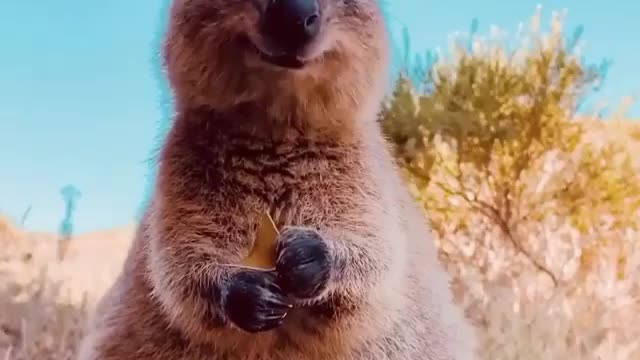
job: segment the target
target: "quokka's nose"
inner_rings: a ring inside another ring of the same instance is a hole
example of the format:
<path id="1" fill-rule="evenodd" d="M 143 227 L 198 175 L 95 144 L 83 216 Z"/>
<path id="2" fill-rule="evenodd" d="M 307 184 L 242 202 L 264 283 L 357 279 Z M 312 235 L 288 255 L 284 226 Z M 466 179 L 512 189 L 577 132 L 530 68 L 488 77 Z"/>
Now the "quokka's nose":
<path id="1" fill-rule="evenodd" d="M 321 20 L 317 0 L 269 0 L 269 3 L 264 14 L 263 25 L 263 30 L 269 38 L 285 51 L 295 51 L 300 49 L 313 40 L 319 34 Z"/>

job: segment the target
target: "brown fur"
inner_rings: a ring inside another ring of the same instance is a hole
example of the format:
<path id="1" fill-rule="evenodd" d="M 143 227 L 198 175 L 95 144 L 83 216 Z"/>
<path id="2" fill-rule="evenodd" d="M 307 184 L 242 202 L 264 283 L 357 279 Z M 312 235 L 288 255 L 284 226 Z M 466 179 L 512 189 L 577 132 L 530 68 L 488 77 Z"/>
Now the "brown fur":
<path id="1" fill-rule="evenodd" d="M 461 312 L 452 302 L 445 273 L 439 264 L 422 215 L 401 181 L 375 118 L 383 94 L 387 51 L 381 16 L 374 0 L 322 0 L 332 19 L 322 45 L 324 52 L 303 70 L 285 71 L 261 65 L 240 36 L 259 37 L 255 32 L 258 0 L 175 0 L 165 47 L 166 69 L 176 97 L 176 117 L 161 152 L 156 189 L 122 272 L 97 309 L 95 321 L 80 350 L 79 360 L 250 360 L 471 360 L 476 339 Z M 318 228 L 340 270 L 333 272 L 327 289 L 316 299 L 299 303 L 276 330 L 251 334 L 233 327 L 201 290 L 209 283 L 224 281 L 247 254 L 261 214 L 269 209 L 279 225 Z"/>

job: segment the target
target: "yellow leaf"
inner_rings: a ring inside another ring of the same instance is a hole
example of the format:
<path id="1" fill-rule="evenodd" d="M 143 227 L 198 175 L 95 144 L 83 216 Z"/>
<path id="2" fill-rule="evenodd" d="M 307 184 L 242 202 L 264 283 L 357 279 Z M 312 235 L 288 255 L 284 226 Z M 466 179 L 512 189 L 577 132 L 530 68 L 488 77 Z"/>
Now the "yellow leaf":
<path id="1" fill-rule="evenodd" d="M 268 270 L 274 269 L 276 260 L 276 243 L 279 233 L 277 228 L 273 220 L 269 214 L 265 213 L 261 218 L 254 243 L 248 257 L 243 260 L 242 264 L 251 267 Z"/>

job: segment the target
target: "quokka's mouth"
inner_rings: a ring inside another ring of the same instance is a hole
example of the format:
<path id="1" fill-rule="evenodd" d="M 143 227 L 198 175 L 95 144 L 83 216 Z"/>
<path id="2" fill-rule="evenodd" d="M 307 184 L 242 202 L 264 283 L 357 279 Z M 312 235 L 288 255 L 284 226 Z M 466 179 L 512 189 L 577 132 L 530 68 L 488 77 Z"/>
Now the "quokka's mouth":
<path id="1" fill-rule="evenodd" d="M 264 52 L 260 51 L 260 56 L 262 60 L 273 65 L 289 69 L 301 69 L 305 67 L 306 63 L 295 56 L 285 55 L 276 56 L 270 55 Z"/>
<path id="2" fill-rule="evenodd" d="M 260 60 L 268 64 L 285 69 L 294 70 L 302 69 L 310 62 L 305 60 L 297 54 L 291 54 L 283 53 L 275 54 L 262 48 L 263 47 L 259 46 L 253 41 L 246 39 L 247 45 L 251 47 L 253 51 L 259 56 Z"/>

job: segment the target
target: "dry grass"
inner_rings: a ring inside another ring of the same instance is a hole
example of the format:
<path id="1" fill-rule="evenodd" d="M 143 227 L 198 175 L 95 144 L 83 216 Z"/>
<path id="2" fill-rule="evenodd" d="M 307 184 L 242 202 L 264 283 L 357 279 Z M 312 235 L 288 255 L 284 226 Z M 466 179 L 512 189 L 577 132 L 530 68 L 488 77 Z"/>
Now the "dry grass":
<path id="1" fill-rule="evenodd" d="M 536 359 L 543 360 L 588 359 L 625 360 L 640 359 L 640 322 L 636 319 L 640 311 L 640 253 L 637 242 L 640 233 L 629 231 L 612 230 L 607 236 L 623 240 L 623 251 L 627 256 L 622 279 L 618 279 L 620 267 L 615 247 L 603 248 L 599 259 L 580 287 L 565 286 L 549 296 L 547 279 L 525 271 L 516 276 L 498 276 L 520 267 L 512 253 L 492 250 L 473 267 L 452 260 L 449 269 L 467 282 L 467 288 L 462 297 L 470 313 L 482 323 L 482 360 L 511 360 Z M 72 242 L 64 262 L 56 261 L 56 238 L 50 234 L 37 234 L 22 232 L 0 216 L 0 360 L 72 359 L 88 314 L 96 300 L 107 288 L 120 268 L 133 232 L 133 227 L 81 235 Z M 529 236 L 548 246 L 549 263 L 556 264 L 568 277 L 576 275 L 575 260 L 580 254 L 579 249 L 569 246 L 581 241 L 570 228 L 556 224 L 538 224 L 528 230 Z M 472 244 L 496 237 L 479 219 L 472 219 L 474 232 L 468 237 L 461 236 L 438 242 L 444 252 L 468 252 Z M 640 126 L 612 124 L 594 128 L 598 135 L 606 134 L 625 143 L 640 133 Z M 640 149 L 640 141 L 631 143 L 632 149 Z M 451 249 L 452 242 L 458 244 L 458 248 Z M 493 267 L 487 271 L 487 264 Z"/>
<path id="2" fill-rule="evenodd" d="M 44 359 L 59 360 L 72 359 L 90 309 L 98 298 L 107 288 L 118 271 L 123 260 L 133 231 L 132 227 L 103 232 L 82 235 L 72 240 L 64 262 L 57 261 L 56 237 L 50 234 L 36 234 L 20 231 L 5 219 L 0 219 L 0 359 L 13 360 L 35 360 Z"/>
<path id="3" fill-rule="evenodd" d="M 640 119 L 635 119 L 631 120 L 613 120 L 605 123 L 599 122 L 594 124 L 596 128 L 601 129 L 598 134 L 608 135 L 614 140 L 623 142 L 629 144 L 632 153 L 637 155 L 640 148 Z"/>

